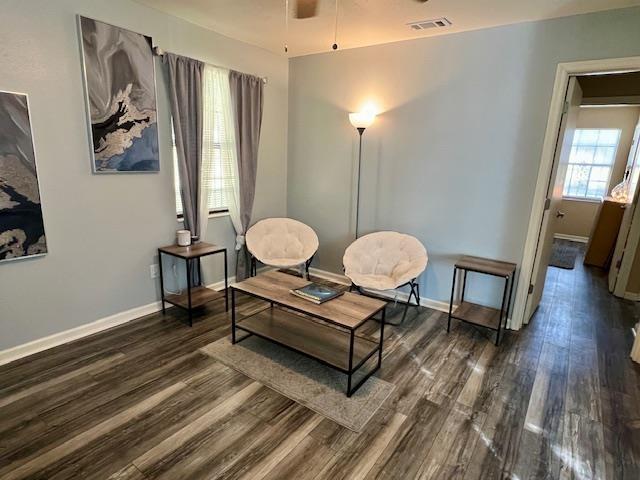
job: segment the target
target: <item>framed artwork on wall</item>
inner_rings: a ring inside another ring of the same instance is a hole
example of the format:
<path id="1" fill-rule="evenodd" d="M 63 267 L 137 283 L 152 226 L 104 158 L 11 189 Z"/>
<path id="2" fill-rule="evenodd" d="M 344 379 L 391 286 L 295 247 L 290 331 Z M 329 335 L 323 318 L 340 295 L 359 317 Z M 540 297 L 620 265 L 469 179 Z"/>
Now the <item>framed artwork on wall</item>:
<path id="1" fill-rule="evenodd" d="M 47 246 L 42 211 L 31 122 L 27 94 L 0 91 L 0 262 L 22 258 L 47 254 Z"/>
<path id="2" fill-rule="evenodd" d="M 89 18 L 78 16 L 83 71 L 90 129 L 90 143 L 93 173 L 159 172 L 159 163 L 155 69 L 151 37 L 140 34 Z"/>

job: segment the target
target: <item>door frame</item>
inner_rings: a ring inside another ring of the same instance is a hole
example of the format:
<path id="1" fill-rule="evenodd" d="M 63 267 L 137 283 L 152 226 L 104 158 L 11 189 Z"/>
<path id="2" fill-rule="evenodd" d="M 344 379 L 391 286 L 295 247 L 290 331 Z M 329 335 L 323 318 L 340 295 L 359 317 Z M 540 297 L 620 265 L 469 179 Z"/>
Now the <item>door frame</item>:
<path id="1" fill-rule="evenodd" d="M 524 249 L 514 305 L 513 315 L 509 327 L 515 330 L 519 330 L 525 322 L 525 310 L 531 276 L 532 276 L 544 212 L 548 186 L 550 182 L 558 133 L 563 115 L 565 96 L 571 76 L 595 74 L 618 73 L 640 70 L 640 56 L 631 57 L 560 63 L 557 68 L 540 163 Z"/>
<path id="2" fill-rule="evenodd" d="M 638 234 L 634 233 L 640 223 L 637 210 L 638 199 L 640 195 L 640 182 L 638 182 L 635 189 L 633 201 L 627 204 L 615 248 L 611 266 L 609 273 L 608 283 L 609 291 L 618 297 L 623 298 L 626 296 L 626 288 L 634 259 L 624 255 L 624 252 L 632 250 L 635 252 L 638 244 Z M 632 146 L 628 157 L 634 156 L 634 162 L 640 154 L 638 147 L 638 141 L 640 137 L 640 118 L 634 130 Z M 617 264 L 618 260 L 620 263 L 619 267 Z M 615 275 L 612 279 L 612 277 L 615 271 Z"/>
<path id="3" fill-rule="evenodd" d="M 628 204 L 627 208 L 631 209 L 631 219 L 626 234 L 626 238 L 624 242 L 622 256 L 620 260 L 620 265 L 616 281 L 612 293 L 619 298 L 627 298 L 627 291 L 628 281 L 635 258 L 637 249 L 640 242 L 640 209 L 637 208 L 640 194 L 640 181 L 636 187 L 636 193 L 633 202 Z M 634 252 L 634 255 L 625 255 L 630 252 Z"/>
<path id="4" fill-rule="evenodd" d="M 553 237 L 558 227 L 558 214 L 561 210 L 566 173 L 569 166 L 572 143 L 576 132 L 583 95 L 582 89 L 577 77 L 570 75 L 564 99 L 564 109 L 556 139 L 556 143 L 548 187 L 546 193 L 545 208 L 539 231 L 539 235 L 533 268 L 528 295 L 526 299 L 524 313 L 524 322 L 528 323 L 540 304 L 543 296 L 544 285 L 553 251 Z"/>

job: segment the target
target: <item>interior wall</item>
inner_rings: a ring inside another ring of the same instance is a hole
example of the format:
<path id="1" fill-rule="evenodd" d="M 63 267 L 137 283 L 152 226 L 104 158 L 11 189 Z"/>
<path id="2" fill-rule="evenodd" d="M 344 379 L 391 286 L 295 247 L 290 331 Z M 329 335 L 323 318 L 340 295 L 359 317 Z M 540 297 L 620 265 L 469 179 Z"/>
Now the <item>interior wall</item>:
<path id="1" fill-rule="evenodd" d="M 582 237 L 586 239 L 590 237 L 600 205 L 601 201 L 562 199 L 560 209 L 566 215 L 557 221 L 556 226 L 556 234 L 569 236 Z"/>
<path id="2" fill-rule="evenodd" d="M 417 236 L 428 248 L 430 262 L 421 280 L 421 292 L 431 299 L 448 302 L 453 264 L 462 253 L 521 262 L 557 64 L 561 62 L 640 55 L 640 8 L 633 8 L 508 26 L 295 58 L 290 61 L 289 100 L 288 214 L 313 226 L 321 239 L 315 266 L 340 273 L 342 254 L 354 235 L 353 210 L 358 147 L 356 132 L 348 122 L 348 112 L 357 111 L 368 100 L 378 103 L 380 115 L 364 135 L 360 220 L 361 231 L 396 230 Z M 495 304 L 497 285 L 476 278 L 472 279 L 469 299 Z"/>
<path id="3" fill-rule="evenodd" d="M 598 107 L 594 108 L 581 108 L 578 115 L 577 128 L 616 128 L 622 130 L 607 193 L 623 180 L 635 128 L 640 118 L 640 107 Z M 558 220 L 556 233 L 582 237 L 589 237 L 599 208 L 600 201 L 563 199 L 560 208 L 565 213 L 565 217 Z"/>
<path id="4" fill-rule="evenodd" d="M 87 122 L 76 19 L 77 13 L 152 36 L 155 43 L 166 50 L 200 59 L 213 64 L 267 77 L 254 214 L 255 219 L 286 214 L 286 170 L 288 60 L 264 50 L 220 35 L 128 0 L 3 0 L 0 15 L 0 89 L 29 94 L 42 203 L 49 253 L 44 257 L 0 263 L 0 350 L 97 320 L 136 307 L 152 303 L 159 298 L 158 279 L 150 279 L 149 266 L 157 262 L 156 247 L 174 242 L 175 231 L 182 226 L 176 221 L 174 196 L 168 97 L 161 63 L 156 61 L 156 73 L 161 172 L 157 174 L 92 175 L 91 169 Z M 228 216 L 209 220 L 206 240 L 227 246 L 231 254 L 230 265 L 234 265 L 233 247 L 235 235 Z M 205 266 L 207 281 L 221 280 L 223 263 L 218 261 Z"/>

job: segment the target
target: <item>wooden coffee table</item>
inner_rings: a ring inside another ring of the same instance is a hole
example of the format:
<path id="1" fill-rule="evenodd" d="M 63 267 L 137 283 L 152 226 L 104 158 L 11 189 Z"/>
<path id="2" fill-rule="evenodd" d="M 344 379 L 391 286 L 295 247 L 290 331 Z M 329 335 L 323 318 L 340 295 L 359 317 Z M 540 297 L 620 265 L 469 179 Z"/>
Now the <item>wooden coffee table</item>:
<path id="1" fill-rule="evenodd" d="M 316 360 L 348 375 L 346 394 L 349 398 L 381 366 L 384 332 L 386 302 L 348 292 L 337 298 L 318 305 L 291 294 L 290 290 L 305 286 L 311 282 L 298 277 L 277 271 L 269 271 L 230 286 L 232 310 L 232 344 L 238 343 L 253 334 Z M 235 297 L 237 292 L 269 302 L 270 306 L 254 314 L 236 321 Z M 356 335 L 356 330 L 379 313 L 381 313 L 379 342 Z M 353 375 L 377 352 L 378 358 L 376 366 L 367 373 L 352 387 Z M 237 338 L 237 329 L 249 333 L 242 338 Z"/>

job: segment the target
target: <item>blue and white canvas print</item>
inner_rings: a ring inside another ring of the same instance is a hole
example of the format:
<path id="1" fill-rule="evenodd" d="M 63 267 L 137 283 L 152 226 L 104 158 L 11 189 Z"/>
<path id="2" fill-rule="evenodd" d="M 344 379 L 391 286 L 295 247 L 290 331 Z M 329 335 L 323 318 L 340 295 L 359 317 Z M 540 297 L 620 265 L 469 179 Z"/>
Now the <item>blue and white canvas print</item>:
<path id="1" fill-rule="evenodd" d="M 143 35 L 88 18 L 79 16 L 85 83 L 91 128 L 91 142 L 94 173 L 157 172 L 159 167 L 155 72 L 151 38 Z"/>
<path id="2" fill-rule="evenodd" d="M 0 91 L 0 261 L 4 261 L 46 254 L 47 246 L 41 204 L 35 155 L 27 96 L 24 94 Z"/>

